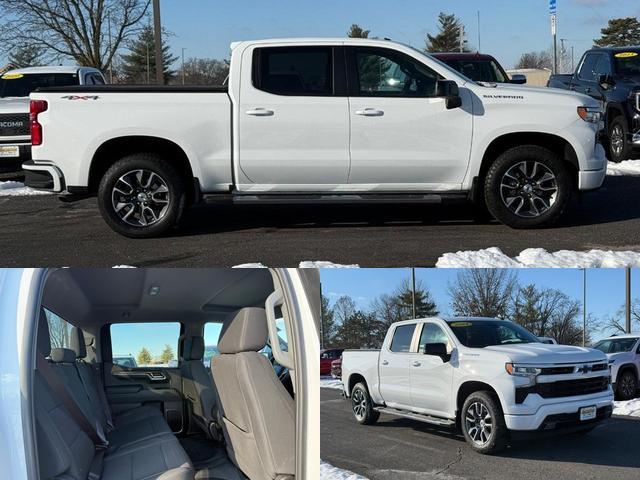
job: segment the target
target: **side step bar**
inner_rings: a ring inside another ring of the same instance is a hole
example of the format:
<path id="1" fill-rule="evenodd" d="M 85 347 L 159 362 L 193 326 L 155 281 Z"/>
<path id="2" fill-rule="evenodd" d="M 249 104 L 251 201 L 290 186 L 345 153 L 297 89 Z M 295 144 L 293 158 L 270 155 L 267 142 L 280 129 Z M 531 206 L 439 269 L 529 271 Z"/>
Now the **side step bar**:
<path id="1" fill-rule="evenodd" d="M 454 426 L 456 422 L 454 420 L 437 417 L 409 412 L 404 411 L 386 407 L 375 408 L 375 410 L 381 413 L 383 413 L 401 417 L 426 423 L 449 427 Z"/>
<path id="2" fill-rule="evenodd" d="M 237 204 L 242 205 L 255 204 L 288 205 L 333 204 L 352 204 L 356 203 L 377 204 L 431 204 L 454 203 L 465 203 L 469 197 L 468 192 L 458 192 L 454 193 L 434 193 L 430 194 L 418 193 L 370 194 L 264 194 L 257 195 L 245 194 L 203 194 L 204 203 L 215 204 Z"/>

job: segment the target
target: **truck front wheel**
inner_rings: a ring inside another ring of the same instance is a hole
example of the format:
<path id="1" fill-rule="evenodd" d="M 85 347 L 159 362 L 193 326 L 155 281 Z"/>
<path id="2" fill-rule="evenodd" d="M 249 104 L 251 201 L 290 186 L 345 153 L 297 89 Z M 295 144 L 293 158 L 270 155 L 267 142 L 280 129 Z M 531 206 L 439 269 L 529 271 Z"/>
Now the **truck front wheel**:
<path id="1" fill-rule="evenodd" d="M 505 447 L 508 441 L 508 432 L 504 419 L 503 413 L 498 400 L 495 395 L 487 391 L 478 391 L 470 394 L 465 401 L 462 408 L 460 424 L 466 441 L 475 451 L 484 454 L 490 454 L 497 453 Z"/>
<path id="2" fill-rule="evenodd" d="M 612 121 L 609 127 L 608 135 L 609 153 L 609 159 L 613 162 L 618 163 L 631 157 L 629 150 L 627 130 L 626 125 L 622 116 L 617 116 Z"/>
<path id="3" fill-rule="evenodd" d="M 637 388 L 637 379 L 635 373 L 631 370 L 624 370 L 619 376 L 616 382 L 616 388 L 615 395 L 617 400 L 629 400 L 635 397 L 635 395 Z"/>
<path id="4" fill-rule="evenodd" d="M 509 149 L 499 156 L 489 168 L 484 184 L 485 201 L 489 211 L 502 223 L 513 228 L 532 228 L 550 226 L 559 219 L 571 197 L 573 185 L 567 163 L 548 149 L 534 145 L 526 145 Z"/>
<path id="5" fill-rule="evenodd" d="M 171 164 L 156 154 L 135 154 L 123 158 L 112 165 L 103 176 L 98 189 L 98 203 L 101 214 L 109 226 L 118 233 L 131 238 L 145 238 L 159 236 L 178 223 L 186 204 L 185 190 L 182 178 Z"/>
<path id="6" fill-rule="evenodd" d="M 378 420 L 380 413 L 373 409 L 373 404 L 367 388 L 365 384 L 361 382 L 356 384 L 351 391 L 351 396 L 352 410 L 356 419 L 360 424 L 369 425 L 373 424 Z"/>

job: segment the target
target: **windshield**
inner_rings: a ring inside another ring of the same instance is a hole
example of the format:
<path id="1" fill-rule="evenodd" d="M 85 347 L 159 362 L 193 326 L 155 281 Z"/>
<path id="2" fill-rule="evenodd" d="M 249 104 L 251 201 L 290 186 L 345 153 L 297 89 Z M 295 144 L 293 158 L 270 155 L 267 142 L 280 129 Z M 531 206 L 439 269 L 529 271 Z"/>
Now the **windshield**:
<path id="1" fill-rule="evenodd" d="M 627 52 L 622 52 L 614 54 L 614 61 L 615 71 L 619 76 L 626 77 L 640 77 L 640 52 L 634 51 Z"/>
<path id="2" fill-rule="evenodd" d="M 638 338 L 621 338 L 619 339 L 613 339 L 603 340 L 597 343 L 594 348 L 608 354 L 613 353 L 627 352 L 631 351 L 635 344 Z"/>
<path id="3" fill-rule="evenodd" d="M 38 88 L 68 86 L 79 85 L 78 74 L 13 74 L 9 73 L 0 77 L 0 98 L 11 97 L 27 97 Z"/>
<path id="4" fill-rule="evenodd" d="M 459 341 L 464 345 L 471 348 L 483 348 L 488 346 L 533 343 L 540 343 L 539 339 L 519 325 L 507 321 L 493 320 L 487 320 L 475 321 L 454 320 L 447 323 Z"/>
<path id="5" fill-rule="evenodd" d="M 464 75 L 469 78 L 477 82 L 500 83 L 508 83 L 509 81 L 503 73 L 497 63 L 492 60 L 447 60 L 445 63 Z"/>

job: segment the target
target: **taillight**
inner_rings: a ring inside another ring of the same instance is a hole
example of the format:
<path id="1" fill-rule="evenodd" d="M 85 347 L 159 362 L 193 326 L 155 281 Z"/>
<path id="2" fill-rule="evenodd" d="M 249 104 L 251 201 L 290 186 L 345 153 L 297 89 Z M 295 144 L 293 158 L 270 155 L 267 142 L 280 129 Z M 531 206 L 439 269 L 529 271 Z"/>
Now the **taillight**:
<path id="1" fill-rule="evenodd" d="M 46 101 L 42 100 L 30 100 L 30 126 L 31 142 L 33 146 L 37 146 L 42 144 L 43 139 L 42 130 L 42 125 L 38 121 L 38 115 L 48 109 L 48 105 Z"/>

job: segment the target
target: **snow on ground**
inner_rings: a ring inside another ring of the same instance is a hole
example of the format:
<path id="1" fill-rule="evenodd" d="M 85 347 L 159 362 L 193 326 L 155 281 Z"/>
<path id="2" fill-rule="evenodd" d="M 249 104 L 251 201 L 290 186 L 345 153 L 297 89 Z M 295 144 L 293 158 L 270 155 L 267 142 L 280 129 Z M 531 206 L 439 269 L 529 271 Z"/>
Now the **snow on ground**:
<path id="1" fill-rule="evenodd" d="M 334 466 L 322 460 L 320 462 L 320 480 L 368 480 L 367 478 L 354 473 L 350 471 L 341 469 Z"/>
<path id="2" fill-rule="evenodd" d="M 619 163 L 615 163 L 609 162 L 607 168 L 607 175 L 614 176 L 621 176 L 625 175 L 630 176 L 640 176 L 640 160 L 627 160 Z"/>
<path id="3" fill-rule="evenodd" d="M 626 401 L 615 401 L 614 406 L 613 415 L 624 415 L 636 417 L 640 417 L 640 398 L 630 400 Z"/>
<path id="4" fill-rule="evenodd" d="M 24 183 L 15 181 L 0 181 L 0 196 L 21 196 L 42 195 L 46 195 L 51 193 L 35 190 L 25 186 Z"/>
<path id="5" fill-rule="evenodd" d="M 320 379 L 320 388 L 325 388 L 341 390 L 343 389 L 343 385 L 341 379 L 334 379 L 333 377 L 329 376 L 321 376 Z"/>
<path id="6" fill-rule="evenodd" d="M 564 250 L 549 252 L 541 248 L 531 248 L 523 250 L 519 255 L 514 258 L 509 257 L 496 247 L 475 251 L 459 251 L 455 253 L 445 253 L 437 260 L 436 267 L 441 268 L 605 268 L 640 267 L 640 252 L 592 250 L 583 252 Z"/>
<path id="7" fill-rule="evenodd" d="M 359 268 L 358 264 L 346 265 L 336 264 L 328 261 L 300 261 L 298 268 Z M 231 268 L 268 268 L 261 263 L 246 263 L 234 266 Z"/>

